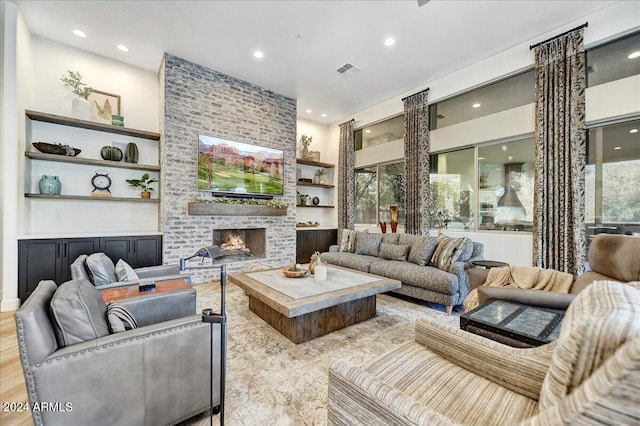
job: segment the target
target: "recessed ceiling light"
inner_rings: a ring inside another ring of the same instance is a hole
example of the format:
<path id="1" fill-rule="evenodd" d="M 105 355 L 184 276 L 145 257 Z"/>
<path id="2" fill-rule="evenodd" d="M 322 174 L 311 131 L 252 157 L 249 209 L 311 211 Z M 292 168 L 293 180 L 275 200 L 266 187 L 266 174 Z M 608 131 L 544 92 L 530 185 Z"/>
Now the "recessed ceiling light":
<path id="1" fill-rule="evenodd" d="M 128 52 L 129 50 L 125 45 L 121 44 L 120 44 L 116 46 L 118 47 L 117 48 L 122 51 L 124 52 Z"/>
<path id="2" fill-rule="evenodd" d="M 508 157 L 509 162 L 510 161 L 513 160 L 514 157 L 511 155 L 509 156 Z"/>
<path id="3" fill-rule="evenodd" d="M 259 59 L 264 57 L 264 56 L 263 52 L 259 51 L 254 51 L 253 54 L 254 57 Z"/>
<path id="4" fill-rule="evenodd" d="M 321 117 L 325 118 L 323 117 L 327 117 L 327 114 L 326 113 L 322 113 L 321 116 Z"/>
<path id="5" fill-rule="evenodd" d="M 78 29 L 74 29 L 72 33 L 79 37 L 84 38 L 86 37 L 86 34 L 82 31 Z"/>
<path id="6" fill-rule="evenodd" d="M 631 129 L 629 132 L 629 133 L 633 134 L 638 132 L 638 129 L 634 128 L 635 129 Z"/>
<path id="7" fill-rule="evenodd" d="M 312 110 L 310 109 L 308 109 L 304 112 L 308 113 L 312 113 Z"/>
<path id="8" fill-rule="evenodd" d="M 396 42 L 396 40 L 392 38 L 387 38 L 384 42 L 385 46 L 389 47 L 394 45 Z"/>
<path id="9" fill-rule="evenodd" d="M 371 132 L 371 130 L 367 129 L 366 128 L 365 133 L 366 133 L 370 134 Z"/>
<path id="10" fill-rule="evenodd" d="M 485 157 L 478 157 L 478 160 L 485 160 Z"/>
<path id="11" fill-rule="evenodd" d="M 616 146 L 615 148 L 614 146 L 614 150 L 619 150 L 622 148 L 620 146 Z"/>
<path id="12" fill-rule="evenodd" d="M 640 51 L 636 51 L 628 55 L 629 60 L 630 59 L 634 59 L 640 57 Z"/>
<path id="13" fill-rule="evenodd" d="M 471 106 L 474 108 L 478 108 L 482 105 L 479 103 L 475 103 Z"/>
<path id="14" fill-rule="evenodd" d="M 501 147 L 503 151 L 507 151 L 508 147 L 505 145 L 504 145 Z"/>

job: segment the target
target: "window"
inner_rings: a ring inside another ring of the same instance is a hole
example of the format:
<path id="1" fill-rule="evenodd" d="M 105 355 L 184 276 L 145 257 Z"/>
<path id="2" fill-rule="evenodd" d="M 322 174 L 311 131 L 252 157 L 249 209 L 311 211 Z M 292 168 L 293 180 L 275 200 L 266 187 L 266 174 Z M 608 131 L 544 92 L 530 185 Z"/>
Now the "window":
<path id="1" fill-rule="evenodd" d="M 479 88 L 437 103 L 430 106 L 430 129 L 433 130 L 485 116 L 535 102 L 534 101 L 535 79 L 534 70 L 525 72 Z"/>
<path id="2" fill-rule="evenodd" d="M 588 50 L 586 54 L 587 66 L 587 86 L 591 87 L 616 80 L 640 74 L 640 56 L 634 56 L 633 53 L 640 55 L 640 33 L 634 34 Z"/>
<path id="3" fill-rule="evenodd" d="M 486 229 L 524 231 L 531 231 L 533 222 L 534 189 L 534 142 L 533 138 L 513 142 L 482 147 L 478 148 L 478 229 Z"/>
<path id="4" fill-rule="evenodd" d="M 473 195 L 475 183 L 474 148 L 457 151 L 430 155 L 430 180 L 432 204 L 429 212 L 430 220 L 429 228 L 439 228 L 446 227 L 450 229 L 473 229 L 473 213 L 474 199 Z"/>
<path id="5" fill-rule="evenodd" d="M 396 204 L 399 208 L 398 231 L 404 229 L 405 221 L 404 166 L 403 162 L 375 165 L 355 170 L 355 195 L 356 225 L 361 228 L 377 228 L 380 222 L 390 223 L 390 216 L 389 207 Z"/>
<path id="6" fill-rule="evenodd" d="M 358 150 L 374 146 L 404 138 L 404 115 L 402 114 L 384 121 L 370 125 L 354 131 L 355 150 Z"/>
<path id="7" fill-rule="evenodd" d="M 627 233 L 640 232 L 640 162 L 640 119 L 623 123 L 592 128 L 588 132 L 588 150 L 587 165 L 585 173 L 586 223 L 588 236 L 600 233 Z"/>

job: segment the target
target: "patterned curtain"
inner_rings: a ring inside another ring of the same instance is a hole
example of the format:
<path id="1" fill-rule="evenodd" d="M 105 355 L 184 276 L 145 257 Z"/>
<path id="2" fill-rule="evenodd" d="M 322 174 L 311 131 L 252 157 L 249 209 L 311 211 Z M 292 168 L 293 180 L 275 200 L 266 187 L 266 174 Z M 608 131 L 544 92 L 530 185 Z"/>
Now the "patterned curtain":
<path id="1" fill-rule="evenodd" d="M 585 56 L 583 42 L 583 28 L 579 28 L 534 47 L 536 83 L 535 164 L 533 253 L 533 263 L 539 267 L 554 269 L 577 275 L 583 272 L 586 248 L 585 228 L 585 189 L 584 185 L 586 154 L 585 105 Z"/>
<path id="2" fill-rule="evenodd" d="M 340 125 L 339 155 L 338 164 L 338 229 L 353 229 L 355 222 L 355 163 L 354 140 L 353 130 L 354 120 L 351 120 Z"/>
<path id="3" fill-rule="evenodd" d="M 427 102 L 429 88 L 404 99 L 404 116 L 405 134 L 404 143 L 405 157 L 406 233 L 428 235 L 428 209 L 430 201 L 429 162 L 429 114 Z"/>

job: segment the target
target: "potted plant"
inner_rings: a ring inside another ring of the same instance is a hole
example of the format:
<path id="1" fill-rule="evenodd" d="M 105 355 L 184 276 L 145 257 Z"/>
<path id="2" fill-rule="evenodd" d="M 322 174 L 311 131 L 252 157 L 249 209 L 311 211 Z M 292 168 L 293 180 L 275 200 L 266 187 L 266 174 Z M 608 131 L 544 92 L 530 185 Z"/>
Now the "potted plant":
<path id="1" fill-rule="evenodd" d="M 307 194 L 301 194 L 300 197 L 300 204 L 302 205 L 306 205 L 307 199 L 308 201 L 309 195 Z"/>
<path id="2" fill-rule="evenodd" d="M 71 87 L 73 92 L 77 97 L 72 100 L 72 113 L 73 117 L 83 119 L 89 119 L 89 104 L 88 97 L 94 90 L 86 84 L 82 82 L 82 77 L 80 73 L 69 70 L 67 70 L 68 75 L 62 75 L 61 80 L 67 86 Z"/>
<path id="3" fill-rule="evenodd" d="M 327 170 L 323 168 L 320 168 L 322 169 L 318 169 L 315 173 L 316 181 L 316 183 L 323 184 L 324 182 L 324 176 L 327 175 Z"/>
<path id="4" fill-rule="evenodd" d="M 133 188 L 139 187 L 142 189 L 141 196 L 143 198 L 150 198 L 151 194 L 151 191 L 155 190 L 149 186 L 153 183 L 158 182 L 158 179 L 154 178 L 150 178 L 149 174 L 145 172 L 140 179 L 127 179 L 126 181 L 130 187 L 135 187 Z"/>
<path id="5" fill-rule="evenodd" d="M 307 158 L 308 160 L 309 154 L 308 147 L 312 141 L 312 136 L 308 136 L 303 134 L 300 139 L 300 145 L 301 143 L 303 147 L 302 154 L 302 159 L 306 160 Z"/>

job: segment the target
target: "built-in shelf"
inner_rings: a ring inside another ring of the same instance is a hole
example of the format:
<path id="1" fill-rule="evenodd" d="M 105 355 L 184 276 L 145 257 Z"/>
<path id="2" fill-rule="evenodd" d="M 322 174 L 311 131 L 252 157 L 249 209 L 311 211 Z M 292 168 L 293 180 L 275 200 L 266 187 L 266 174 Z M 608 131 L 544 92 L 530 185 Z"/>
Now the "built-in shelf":
<path id="1" fill-rule="evenodd" d="M 156 198 L 152 199 L 139 198 L 127 197 L 108 197 L 92 196 L 70 195 L 59 195 L 45 194 L 25 193 L 26 198 L 52 199 L 69 200 L 79 200 L 102 201 L 134 202 L 153 203 L 159 203 L 160 200 Z"/>
<path id="2" fill-rule="evenodd" d="M 335 186 L 331 184 L 312 183 L 299 181 L 297 182 L 297 186 L 315 187 L 324 188 L 334 188 Z"/>
<path id="3" fill-rule="evenodd" d="M 326 205 L 314 205 L 312 204 L 308 205 L 304 205 L 298 204 L 297 207 L 301 207 L 316 208 L 334 208 L 334 206 Z"/>
<path id="4" fill-rule="evenodd" d="M 160 139 L 160 134 L 156 132 L 152 132 L 107 124 L 100 123 L 57 115 L 34 111 L 30 110 L 26 110 L 25 113 L 30 119 L 37 121 L 57 124 L 86 129 L 112 133 L 159 141 Z"/>
<path id="5" fill-rule="evenodd" d="M 334 164 L 316 161 L 306 160 L 298 158 L 296 160 L 297 164 L 302 164 L 312 166 L 327 168 L 332 168 L 336 166 Z"/>
<path id="6" fill-rule="evenodd" d="M 132 163 L 103 160 L 76 157 L 61 155 L 49 154 L 37 152 L 25 152 L 25 156 L 31 159 L 47 161 L 61 162 L 109 167 L 131 169 L 149 171 L 160 171 L 160 166 Z"/>

